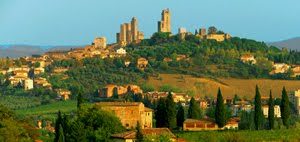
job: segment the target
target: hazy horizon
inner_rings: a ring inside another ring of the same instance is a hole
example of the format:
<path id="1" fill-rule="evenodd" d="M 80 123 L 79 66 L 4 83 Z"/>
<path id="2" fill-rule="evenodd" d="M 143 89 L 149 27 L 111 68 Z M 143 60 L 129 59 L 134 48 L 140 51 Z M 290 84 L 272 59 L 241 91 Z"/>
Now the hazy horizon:
<path id="1" fill-rule="evenodd" d="M 229 2 L 214 0 L 207 1 L 197 0 L 175 2 L 170 0 L 162 1 L 157 0 L 147 1 L 130 0 L 126 1 L 111 0 L 106 2 L 95 0 L 84 1 L 58 0 L 28 0 L 24 1 L 16 0 L 0 0 L 0 45 L 15 44 L 20 45 L 54 46 L 83 45 L 90 44 L 95 37 L 102 36 L 107 37 L 109 43 L 115 42 L 115 35 L 119 30 L 120 23 L 129 22 L 133 16 L 137 17 L 139 24 L 139 29 L 145 33 L 145 37 L 149 38 L 153 33 L 157 31 L 157 21 L 161 19 L 161 9 L 168 8 L 171 10 L 172 22 L 172 32 L 176 34 L 179 27 L 185 27 L 189 32 L 194 32 L 196 28 L 205 27 L 207 28 L 212 25 L 225 32 L 229 33 L 233 36 L 236 36 L 268 42 L 279 41 L 300 36 L 299 32 L 300 18 L 296 18 L 300 12 L 298 5 L 300 5 L 300 1 L 295 0 L 277 1 L 269 0 L 261 1 L 257 0 L 247 1 L 243 1 L 233 0 Z"/>

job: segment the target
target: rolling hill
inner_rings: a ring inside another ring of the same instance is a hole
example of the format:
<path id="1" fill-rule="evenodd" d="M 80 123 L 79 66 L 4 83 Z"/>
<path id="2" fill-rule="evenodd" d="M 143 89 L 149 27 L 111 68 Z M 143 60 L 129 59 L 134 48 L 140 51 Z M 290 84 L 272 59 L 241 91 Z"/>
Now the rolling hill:
<path id="1" fill-rule="evenodd" d="M 269 43 L 269 45 L 271 45 L 283 48 L 284 47 L 288 48 L 289 49 L 296 50 L 300 50 L 300 37 L 296 37 L 298 38 L 293 38 L 286 40 L 275 42 Z"/>
<path id="2" fill-rule="evenodd" d="M 26 56 L 37 55 L 42 54 L 48 51 L 59 50 L 68 50 L 72 48 L 76 48 L 81 47 L 83 46 L 41 46 L 23 45 L 0 45 L 0 58 L 8 57 L 12 58 L 16 58 Z"/>
<path id="3" fill-rule="evenodd" d="M 202 97 L 207 96 L 216 96 L 218 87 L 220 87 L 222 91 L 223 96 L 228 97 L 232 97 L 236 94 L 241 97 L 253 98 L 255 94 L 255 86 L 258 85 L 262 96 L 268 96 L 271 88 L 274 96 L 277 97 L 281 97 L 281 92 L 284 85 L 286 87 L 287 91 L 291 91 L 299 89 L 300 81 L 284 80 L 257 79 L 243 79 L 223 78 L 215 80 L 207 78 L 201 78 L 193 77 L 188 75 L 172 74 L 160 74 L 158 78 L 151 77 L 147 83 L 153 85 L 157 90 L 161 86 L 167 84 L 179 88 L 184 92 L 191 91 L 195 92 L 195 95 Z"/>

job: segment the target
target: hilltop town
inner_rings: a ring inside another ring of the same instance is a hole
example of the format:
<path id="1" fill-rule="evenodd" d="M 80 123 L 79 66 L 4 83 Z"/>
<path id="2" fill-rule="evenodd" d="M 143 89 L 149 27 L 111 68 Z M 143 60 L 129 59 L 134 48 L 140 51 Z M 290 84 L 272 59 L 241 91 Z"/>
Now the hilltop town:
<path id="1" fill-rule="evenodd" d="M 263 42 L 247 39 L 232 36 L 214 27 L 196 29 L 194 33 L 190 32 L 185 28 L 179 26 L 177 34 L 172 33 L 171 9 L 164 9 L 161 14 L 161 18 L 157 23 L 157 31 L 149 38 L 145 38 L 144 34 L 139 27 L 137 18 L 133 17 L 130 22 L 120 24 L 120 30 L 116 35 L 116 43 L 107 43 L 107 37 L 96 37 L 90 46 L 63 51 L 53 51 L 29 57 L 23 57 L 15 59 L 5 58 L 0 59 L 0 109 L 7 109 L 1 105 L 17 111 L 24 111 L 58 103 L 67 104 L 72 101 L 77 103 L 72 109 L 64 108 L 61 104 L 56 106 L 54 112 L 40 113 L 33 113 L 28 117 L 32 118 L 28 128 L 36 130 L 42 133 L 40 137 L 34 137 L 38 141 L 45 141 L 52 139 L 59 142 L 61 138 L 75 140 L 89 139 L 91 141 L 144 141 L 149 138 L 151 142 L 164 138 L 165 141 L 175 141 L 182 142 L 186 140 L 178 136 L 185 133 L 204 131 L 220 131 L 259 130 L 268 129 L 272 130 L 297 127 L 298 119 L 300 112 L 300 89 L 291 89 L 286 86 L 282 86 L 282 94 L 273 95 L 271 89 L 269 94 L 260 94 L 260 86 L 251 86 L 255 92 L 252 97 L 241 94 L 230 94 L 231 97 L 224 97 L 219 85 L 214 95 L 208 95 L 206 89 L 201 93 L 197 93 L 190 90 L 184 91 L 177 87 L 166 84 L 158 89 L 148 82 L 149 78 L 161 79 L 160 74 L 178 74 L 180 80 L 184 80 L 183 75 L 189 75 L 198 78 L 207 78 L 222 84 L 218 78 L 288 80 L 299 84 L 300 72 L 300 53 L 296 51 L 290 51 L 267 45 Z M 8 118 L 13 120 L 13 115 Z M 201 83 L 197 87 L 202 88 Z M 191 88 L 196 85 L 190 84 Z"/>

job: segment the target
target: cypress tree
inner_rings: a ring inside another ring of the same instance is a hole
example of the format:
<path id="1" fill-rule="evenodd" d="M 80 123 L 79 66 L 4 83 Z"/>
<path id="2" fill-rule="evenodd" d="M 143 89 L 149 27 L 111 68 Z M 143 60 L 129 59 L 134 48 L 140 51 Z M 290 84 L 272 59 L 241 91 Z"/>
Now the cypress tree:
<path id="1" fill-rule="evenodd" d="M 256 92 L 254 104 L 255 105 L 254 108 L 254 119 L 255 129 L 257 130 L 262 129 L 263 125 L 263 120 L 264 118 L 262 110 L 261 97 L 258 86 L 256 84 Z"/>
<path id="2" fill-rule="evenodd" d="M 115 99 L 118 99 L 119 98 L 118 91 L 117 87 L 114 87 L 113 90 L 113 96 L 111 96 Z"/>
<path id="3" fill-rule="evenodd" d="M 138 120 L 136 128 L 136 141 L 139 142 L 143 142 L 144 140 L 143 134 L 142 133 L 141 126 Z"/>
<path id="4" fill-rule="evenodd" d="M 63 119 L 62 121 L 62 116 L 60 110 L 57 115 L 57 117 L 55 125 L 55 135 L 54 142 L 59 142 L 60 137 L 61 133 L 60 130 L 62 129 L 60 129 Z"/>
<path id="5" fill-rule="evenodd" d="M 272 91 L 270 90 L 269 102 L 268 103 L 269 109 L 268 114 L 269 128 L 270 129 L 274 129 L 274 123 L 275 119 L 274 116 L 275 118 L 274 113 L 274 101 L 272 97 Z"/>
<path id="6" fill-rule="evenodd" d="M 166 105 L 165 100 L 164 98 L 160 98 L 157 103 L 155 114 L 156 123 L 156 127 L 158 128 L 162 127 L 166 127 L 166 116 L 165 118 L 166 112 Z"/>
<path id="7" fill-rule="evenodd" d="M 166 99 L 166 114 L 165 116 L 167 121 L 166 125 L 167 123 L 167 127 L 171 129 L 176 128 L 176 105 L 173 99 L 171 92 L 170 91 Z"/>
<path id="8" fill-rule="evenodd" d="M 289 120 L 291 111 L 290 108 L 289 103 L 289 99 L 287 95 L 287 93 L 285 87 L 283 87 L 282 94 L 282 98 L 280 107 L 281 111 L 281 115 L 282 121 L 284 126 L 289 127 Z"/>
<path id="9" fill-rule="evenodd" d="M 59 129 L 58 142 L 65 142 L 65 138 L 63 129 L 62 125 L 59 125 Z"/>
<path id="10" fill-rule="evenodd" d="M 183 107 L 181 103 L 178 104 L 177 119 L 177 127 L 180 127 L 178 128 L 183 127 L 183 124 L 185 120 L 185 112 Z"/>
<path id="11" fill-rule="evenodd" d="M 220 88 L 218 90 L 217 99 L 215 113 L 215 119 L 216 123 L 220 129 L 221 128 L 224 127 L 226 124 L 226 112 L 224 102 Z"/>
<path id="12" fill-rule="evenodd" d="M 197 103 L 194 98 L 195 97 L 192 97 L 189 104 L 188 113 L 188 118 L 195 119 L 201 119 L 202 117 L 202 113 L 200 107 L 199 103 L 198 105 Z"/>
<path id="13" fill-rule="evenodd" d="M 81 109 L 81 105 L 83 102 L 82 94 L 80 92 L 77 97 L 77 110 L 80 110 Z"/>

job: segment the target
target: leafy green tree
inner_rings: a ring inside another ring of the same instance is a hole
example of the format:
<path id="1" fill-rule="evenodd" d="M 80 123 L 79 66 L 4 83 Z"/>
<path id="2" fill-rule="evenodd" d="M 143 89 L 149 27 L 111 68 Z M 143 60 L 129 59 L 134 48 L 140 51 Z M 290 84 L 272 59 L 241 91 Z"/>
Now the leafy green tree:
<path id="1" fill-rule="evenodd" d="M 97 106 L 93 107 L 95 108 L 86 109 L 88 110 L 83 111 L 82 117 L 78 118 L 78 122 L 79 120 L 83 125 L 86 132 L 86 139 L 89 141 L 108 141 L 111 135 L 117 133 L 123 132 L 125 129 L 120 121 L 118 117 L 117 117 L 113 114 L 109 112 L 101 110 L 101 108 L 97 108 Z"/>
<path id="2" fill-rule="evenodd" d="M 167 125 L 167 120 L 165 116 L 167 112 L 166 111 L 166 102 L 164 98 L 160 98 L 157 103 L 157 107 L 156 108 L 155 113 L 156 127 L 160 128 L 161 127 L 166 127 Z"/>
<path id="3" fill-rule="evenodd" d="M 200 108 L 200 105 L 195 101 L 194 97 L 192 97 L 189 104 L 188 113 L 188 118 L 195 119 L 201 119 L 202 117 L 202 112 Z"/>
<path id="4" fill-rule="evenodd" d="M 177 127 L 181 128 L 182 126 L 183 128 L 183 124 L 185 120 L 185 113 L 184 108 L 181 103 L 178 103 L 177 117 L 176 115 L 177 119 Z"/>
<path id="5" fill-rule="evenodd" d="M 212 26 L 210 28 L 209 26 L 208 33 L 209 34 L 216 34 L 218 30 L 217 29 L 216 27 Z"/>
<path id="6" fill-rule="evenodd" d="M 254 112 L 250 112 L 242 111 L 240 116 L 241 118 L 240 122 L 239 122 L 238 126 L 240 130 L 255 130 L 254 117 Z"/>
<path id="7" fill-rule="evenodd" d="M 166 114 L 165 116 L 167 120 L 167 127 L 170 129 L 176 128 L 176 105 L 173 99 L 171 92 L 169 92 L 169 93 L 165 101 L 166 101 Z"/>
<path id="8" fill-rule="evenodd" d="M 281 115 L 282 121 L 284 126 L 289 127 L 289 123 L 290 115 L 291 112 L 289 104 L 289 100 L 285 87 L 283 87 L 282 94 L 282 98 L 280 107 L 281 111 Z"/>
<path id="9" fill-rule="evenodd" d="M 34 68 L 39 68 L 40 66 L 40 62 L 36 62 L 35 64 L 34 62 Z"/>
<path id="10" fill-rule="evenodd" d="M 254 103 L 255 107 L 254 105 L 254 121 L 256 130 L 259 130 L 263 128 L 263 120 L 264 118 L 262 110 L 261 97 L 258 86 L 256 84 L 256 93 Z"/>
<path id="11" fill-rule="evenodd" d="M 215 120 L 217 125 L 218 123 L 218 127 L 221 128 L 225 126 L 226 124 L 226 111 L 223 98 L 220 88 L 219 87 L 218 92 L 216 105 L 215 116 Z"/>
<path id="12" fill-rule="evenodd" d="M 139 122 L 137 122 L 136 131 L 136 141 L 139 142 L 143 142 L 144 141 L 144 137 L 142 133 L 141 126 Z"/>
<path id="13" fill-rule="evenodd" d="M 275 116 L 274 115 L 274 101 L 272 96 L 272 92 L 270 89 L 270 93 L 268 105 L 269 109 L 268 114 L 269 128 L 270 129 L 274 129 Z"/>

